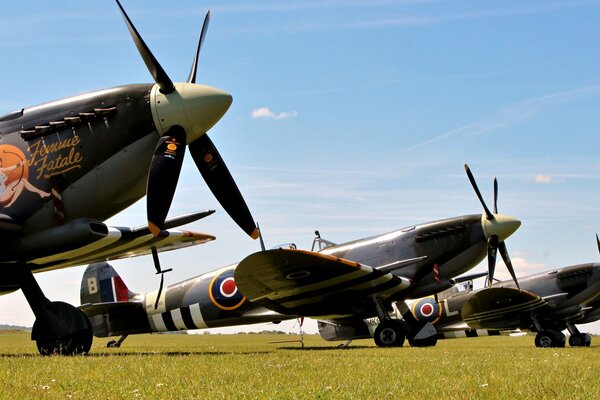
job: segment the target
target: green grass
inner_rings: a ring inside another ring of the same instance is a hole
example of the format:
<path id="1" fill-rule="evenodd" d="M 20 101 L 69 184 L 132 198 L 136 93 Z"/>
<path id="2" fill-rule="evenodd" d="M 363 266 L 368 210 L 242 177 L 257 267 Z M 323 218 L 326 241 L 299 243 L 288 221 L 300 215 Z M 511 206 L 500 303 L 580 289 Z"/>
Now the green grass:
<path id="1" fill-rule="evenodd" d="M 306 349 L 300 349 L 298 344 L 268 344 L 272 340 L 292 337 L 277 335 L 141 335 L 129 337 L 120 349 L 105 349 L 106 339 L 95 339 L 90 355 L 75 357 L 40 357 L 27 332 L 0 334 L 0 398 L 15 399 L 31 398 L 40 399 L 274 399 L 539 399 L 600 399 L 600 338 L 593 338 L 592 348 L 536 349 L 533 344 L 533 337 L 491 337 L 440 341 L 435 348 L 417 348 L 381 349 L 374 347 L 371 340 L 355 341 L 348 350 L 332 348 L 338 343 L 327 343 L 317 336 L 305 336 Z"/>

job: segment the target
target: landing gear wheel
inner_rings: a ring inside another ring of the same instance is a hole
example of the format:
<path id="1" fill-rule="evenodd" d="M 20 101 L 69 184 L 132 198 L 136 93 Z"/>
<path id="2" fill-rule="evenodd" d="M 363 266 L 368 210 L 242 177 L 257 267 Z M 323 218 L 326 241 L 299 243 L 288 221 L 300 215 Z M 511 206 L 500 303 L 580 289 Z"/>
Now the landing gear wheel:
<path id="1" fill-rule="evenodd" d="M 120 344 L 119 342 L 115 340 L 112 340 L 107 343 L 107 348 L 120 348 Z"/>
<path id="2" fill-rule="evenodd" d="M 434 335 L 424 339 L 408 339 L 411 347 L 432 347 L 436 346 L 437 342 L 437 337 L 438 336 Z"/>
<path id="3" fill-rule="evenodd" d="M 537 334 L 535 339 L 535 343 L 536 347 L 549 348 L 556 348 L 565 347 L 565 343 L 566 339 L 565 335 L 558 331 L 552 330 L 548 330 L 546 331 L 542 331 Z"/>
<path id="4" fill-rule="evenodd" d="M 378 347 L 400 347 L 404 344 L 407 328 L 404 322 L 400 320 L 384 320 L 377 327 L 374 334 L 374 341 Z"/>
<path id="5" fill-rule="evenodd" d="M 92 327 L 87 317 L 83 312 L 69 304 L 62 302 L 50 302 L 47 307 L 48 313 L 50 314 L 49 319 L 53 321 L 54 326 L 46 326 L 37 318 L 32 329 L 32 339 L 35 340 L 39 351 L 41 355 L 70 355 L 87 354 L 91 347 L 93 339 Z"/>
<path id="6" fill-rule="evenodd" d="M 591 337 L 589 334 L 585 333 L 573 333 L 569 338 L 569 345 L 572 347 L 590 347 L 591 343 Z"/>

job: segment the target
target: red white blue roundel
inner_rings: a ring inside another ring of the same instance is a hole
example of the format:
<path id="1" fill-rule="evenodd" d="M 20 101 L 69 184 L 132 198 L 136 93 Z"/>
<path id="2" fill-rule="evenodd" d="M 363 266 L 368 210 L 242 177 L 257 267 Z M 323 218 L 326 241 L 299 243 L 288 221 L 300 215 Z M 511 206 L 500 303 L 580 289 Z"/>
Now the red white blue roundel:
<path id="1" fill-rule="evenodd" d="M 238 289 L 234 279 L 234 269 L 232 268 L 217 274 L 212 280 L 209 286 L 209 296 L 213 304 L 217 307 L 224 310 L 233 310 L 241 306 L 246 299 Z"/>
<path id="2" fill-rule="evenodd" d="M 438 320 L 441 314 L 441 308 L 440 304 L 436 302 L 434 298 L 424 298 L 415 303 L 413 307 L 413 313 L 416 319 L 420 321 L 429 322 L 434 322 Z"/>

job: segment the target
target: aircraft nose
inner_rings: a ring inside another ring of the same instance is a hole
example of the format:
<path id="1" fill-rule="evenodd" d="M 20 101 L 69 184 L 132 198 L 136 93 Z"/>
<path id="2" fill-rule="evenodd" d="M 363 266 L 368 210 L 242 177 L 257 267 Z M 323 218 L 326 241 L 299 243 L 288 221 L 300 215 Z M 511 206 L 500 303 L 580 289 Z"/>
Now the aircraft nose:
<path id="1" fill-rule="evenodd" d="M 494 235 L 498 236 L 499 242 L 503 241 L 512 235 L 521 225 L 521 221 L 515 218 L 506 215 L 498 214 L 494 214 L 494 220 L 488 220 L 484 214 L 482 217 L 482 226 L 486 239 Z"/>
<path id="2" fill-rule="evenodd" d="M 167 95 L 162 94 L 157 86 L 153 90 L 151 96 L 152 112 L 155 123 L 159 128 L 161 135 L 174 125 L 180 125 L 185 129 L 187 142 L 191 143 L 214 126 L 227 111 L 232 103 L 232 95 L 222 90 L 204 85 L 185 83 L 175 83 L 176 91 Z"/>
<path id="3" fill-rule="evenodd" d="M 188 143 L 192 142 L 206 132 L 216 124 L 227 111 L 232 103 L 232 96 L 228 93 L 219 89 L 210 86 L 187 84 L 183 89 L 181 94 L 187 122 L 189 124 L 186 130 Z"/>

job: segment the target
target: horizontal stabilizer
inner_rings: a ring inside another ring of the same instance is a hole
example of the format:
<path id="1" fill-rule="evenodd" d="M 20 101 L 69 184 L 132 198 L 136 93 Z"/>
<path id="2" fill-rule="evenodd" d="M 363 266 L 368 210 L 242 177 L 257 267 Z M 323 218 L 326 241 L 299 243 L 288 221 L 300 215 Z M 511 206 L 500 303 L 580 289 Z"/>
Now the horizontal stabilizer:
<path id="1" fill-rule="evenodd" d="M 132 302 L 116 302 L 89 304 L 85 304 L 79 307 L 86 315 L 92 325 L 94 336 L 99 337 L 117 336 L 127 334 L 147 333 L 152 332 L 142 302 L 136 301 Z"/>

